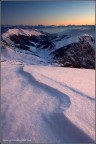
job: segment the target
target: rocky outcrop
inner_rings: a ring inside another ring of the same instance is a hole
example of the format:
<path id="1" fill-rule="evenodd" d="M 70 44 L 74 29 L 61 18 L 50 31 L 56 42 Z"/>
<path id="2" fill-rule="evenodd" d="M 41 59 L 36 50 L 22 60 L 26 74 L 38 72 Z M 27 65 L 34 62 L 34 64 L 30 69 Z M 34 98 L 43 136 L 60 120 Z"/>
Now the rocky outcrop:
<path id="1" fill-rule="evenodd" d="M 67 67 L 81 68 L 94 69 L 95 69 L 95 49 L 92 44 L 93 42 L 93 38 L 91 36 L 85 35 L 81 37 L 79 37 L 79 41 L 78 43 L 74 43 L 66 46 L 55 51 L 56 52 L 50 53 L 53 55 L 53 59 L 62 66 Z"/>

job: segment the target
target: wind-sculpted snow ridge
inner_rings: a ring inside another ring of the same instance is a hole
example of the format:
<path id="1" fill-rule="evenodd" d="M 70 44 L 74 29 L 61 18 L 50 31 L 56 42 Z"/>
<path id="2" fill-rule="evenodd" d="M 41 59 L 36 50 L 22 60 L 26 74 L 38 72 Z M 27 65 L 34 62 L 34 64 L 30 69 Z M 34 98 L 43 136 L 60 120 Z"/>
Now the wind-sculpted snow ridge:
<path id="1" fill-rule="evenodd" d="M 2 117 L 1 122 L 2 126 L 3 140 L 9 140 L 9 142 L 13 139 L 21 141 L 26 140 L 30 143 L 93 143 L 95 139 L 95 80 L 94 82 L 95 74 L 95 70 L 76 69 L 57 67 L 50 66 L 30 65 L 23 64 L 21 65 L 17 63 L 12 64 L 7 61 L 1 63 L 1 84 L 2 82 L 1 91 L 1 115 Z M 74 74 L 74 79 L 73 77 Z"/>

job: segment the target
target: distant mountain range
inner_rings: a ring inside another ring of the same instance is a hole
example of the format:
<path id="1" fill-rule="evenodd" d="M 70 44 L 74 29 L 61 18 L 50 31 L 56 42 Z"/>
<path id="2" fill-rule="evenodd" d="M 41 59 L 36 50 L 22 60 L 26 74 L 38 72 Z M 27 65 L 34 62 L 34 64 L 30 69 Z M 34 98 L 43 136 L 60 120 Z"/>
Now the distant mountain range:
<path id="1" fill-rule="evenodd" d="M 38 28 L 36 29 L 41 28 L 63 28 L 76 27 L 89 27 L 90 29 L 90 27 L 94 29 L 95 29 L 95 25 L 57 25 L 59 26 L 53 25 L 1 25 L 1 33 L 5 32 L 6 31 L 10 28 L 13 29 L 11 28 L 16 28 L 29 29 L 30 29 L 34 28 L 32 29 L 36 28 L 34 29 Z"/>

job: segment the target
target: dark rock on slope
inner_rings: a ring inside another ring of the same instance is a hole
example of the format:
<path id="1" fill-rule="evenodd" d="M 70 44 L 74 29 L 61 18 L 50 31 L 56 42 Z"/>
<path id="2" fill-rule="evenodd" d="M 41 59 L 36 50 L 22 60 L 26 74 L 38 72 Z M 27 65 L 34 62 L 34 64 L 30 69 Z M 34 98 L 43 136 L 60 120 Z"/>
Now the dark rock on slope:
<path id="1" fill-rule="evenodd" d="M 54 55 L 53 56 L 53 59 L 62 66 L 67 67 L 81 68 L 94 69 L 95 69 L 95 50 L 91 44 L 87 41 L 83 39 L 81 42 L 81 39 L 78 43 L 74 43 L 61 48 L 50 54 Z M 91 42 L 93 42 L 92 36 L 91 38 L 90 36 Z"/>

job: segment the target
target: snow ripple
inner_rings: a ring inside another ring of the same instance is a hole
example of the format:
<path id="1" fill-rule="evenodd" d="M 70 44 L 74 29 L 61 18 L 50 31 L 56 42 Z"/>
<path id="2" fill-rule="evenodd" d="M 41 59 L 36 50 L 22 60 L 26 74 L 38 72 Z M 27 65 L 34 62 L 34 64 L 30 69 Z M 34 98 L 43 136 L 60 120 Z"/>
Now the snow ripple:
<path id="1" fill-rule="evenodd" d="M 71 102 L 69 96 L 52 87 L 48 85 L 38 81 L 33 77 L 35 76 L 31 76 L 33 75 L 27 72 L 23 69 L 24 66 L 20 68 L 19 71 L 19 72 L 23 77 L 27 78 L 28 82 L 33 86 L 34 85 L 36 87 L 38 87 L 49 94 L 48 96 L 51 96 L 56 98 L 59 103 L 59 107 L 55 109 L 55 112 L 58 112 L 63 111 L 68 108 L 70 107 Z"/>

